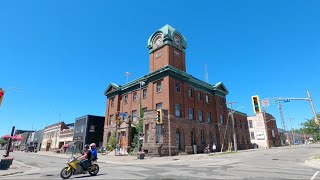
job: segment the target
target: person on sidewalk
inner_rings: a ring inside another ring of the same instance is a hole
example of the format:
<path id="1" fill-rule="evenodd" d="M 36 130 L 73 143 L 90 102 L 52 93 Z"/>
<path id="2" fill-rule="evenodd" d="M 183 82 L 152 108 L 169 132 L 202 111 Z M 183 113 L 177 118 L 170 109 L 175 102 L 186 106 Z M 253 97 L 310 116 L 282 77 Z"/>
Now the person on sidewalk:
<path id="1" fill-rule="evenodd" d="M 215 153 L 216 149 L 216 144 L 214 142 L 212 148 L 213 153 Z"/>

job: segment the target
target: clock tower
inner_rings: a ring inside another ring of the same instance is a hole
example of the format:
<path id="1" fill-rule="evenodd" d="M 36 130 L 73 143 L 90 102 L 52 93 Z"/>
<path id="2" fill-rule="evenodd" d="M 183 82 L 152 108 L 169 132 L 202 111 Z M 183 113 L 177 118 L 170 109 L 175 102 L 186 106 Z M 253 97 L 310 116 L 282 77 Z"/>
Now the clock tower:
<path id="1" fill-rule="evenodd" d="M 150 57 L 150 73 L 168 65 L 185 72 L 186 70 L 185 54 L 185 50 L 187 47 L 187 42 L 184 36 L 179 32 L 169 25 L 166 25 L 160 29 L 152 34 L 148 40 L 148 45 Z"/>

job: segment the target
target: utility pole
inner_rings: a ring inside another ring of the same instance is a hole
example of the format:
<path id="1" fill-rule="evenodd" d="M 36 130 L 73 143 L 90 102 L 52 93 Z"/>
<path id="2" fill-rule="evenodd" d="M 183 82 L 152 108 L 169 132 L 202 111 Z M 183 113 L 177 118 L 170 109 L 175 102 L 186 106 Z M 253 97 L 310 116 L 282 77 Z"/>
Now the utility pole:
<path id="1" fill-rule="evenodd" d="M 292 121 L 291 120 L 295 120 L 292 118 L 288 118 L 290 121 L 291 129 L 292 136 L 292 140 L 293 144 L 295 141 L 294 132 L 292 126 Z"/>
<path id="2" fill-rule="evenodd" d="M 286 129 L 285 122 L 282 109 L 282 105 L 281 102 L 278 106 L 281 119 L 282 127 L 285 133 Z M 290 146 L 290 142 L 288 138 L 286 138 L 288 141 L 288 142 Z"/>
<path id="3" fill-rule="evenodd" d="M 234 104 L 238 102 L 230 102 L 226 104 L 230 104 L 230 112 L 232 123 L 233 135 L 234 147 L 234 151 L 237 151 L 237 140 L 236 136 L 235 125 L 233 113 L 234 113 L 232 106 Z"/>

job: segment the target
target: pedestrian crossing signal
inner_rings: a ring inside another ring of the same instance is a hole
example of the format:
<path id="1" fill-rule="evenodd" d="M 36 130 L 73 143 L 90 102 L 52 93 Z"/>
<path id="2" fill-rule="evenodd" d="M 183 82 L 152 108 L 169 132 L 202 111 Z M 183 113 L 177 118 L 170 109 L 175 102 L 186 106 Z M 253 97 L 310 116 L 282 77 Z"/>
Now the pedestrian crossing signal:
<path id="1" fill-rule="evenodd" d="M 159 109 L 157 111 L 157 119 L 156 124 L 162 124 L 163 122 L 162 111 L 163 110 Z"/>
<path id="2" fill-rule="evenodd" d="M 252 97 L 252 101 L 254 112 L 255 113 L 260 113 L 261 111 L 260 103 L 259 98 L 259 96 L 257 95 L 253 96 Z"/>

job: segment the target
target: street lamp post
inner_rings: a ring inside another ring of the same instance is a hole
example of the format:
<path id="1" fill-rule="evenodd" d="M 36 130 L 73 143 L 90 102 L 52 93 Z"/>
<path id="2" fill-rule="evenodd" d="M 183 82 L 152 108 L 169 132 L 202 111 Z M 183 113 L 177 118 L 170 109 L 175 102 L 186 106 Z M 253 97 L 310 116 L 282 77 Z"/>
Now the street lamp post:
<path id="1" fill-rule="evenodd" d="M 140 81 L 139 83 L 140 85 L 139 92 L 140 90 L 139 103 L 139 115 L 138 130 L 138 144 L 137 142 L 138 146 L 138 152 L 140 152 L 140 130 L 141 114 L 141 106 L 142 106 L 141 102 L 142 98 L 141 99 L 142 94 L 141 89 L 143 88 L 141 87 L 145 85 L 145 82 L 144 81 Z"/>

